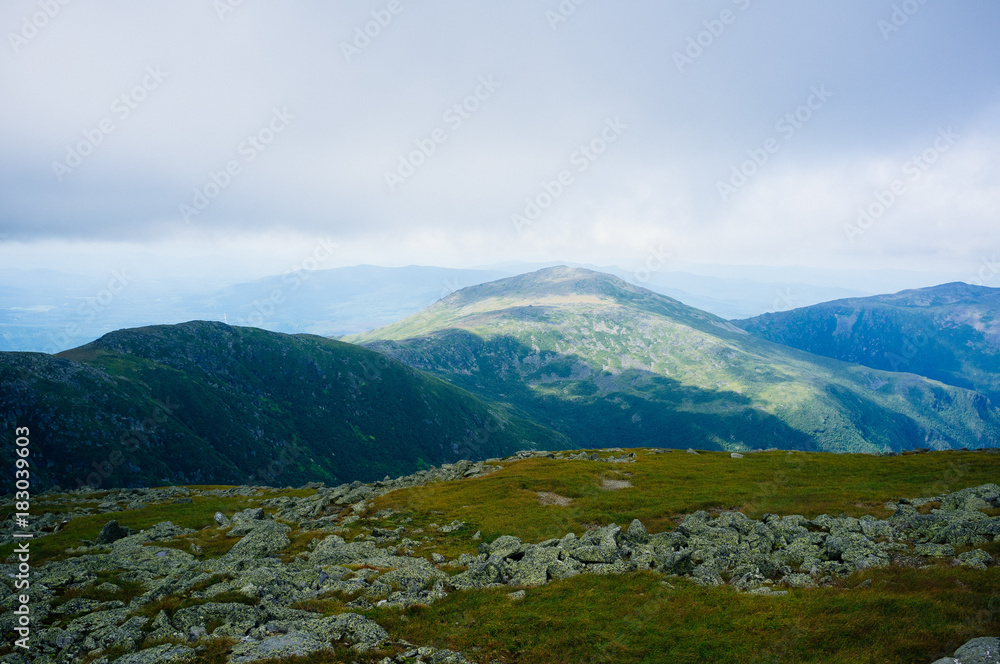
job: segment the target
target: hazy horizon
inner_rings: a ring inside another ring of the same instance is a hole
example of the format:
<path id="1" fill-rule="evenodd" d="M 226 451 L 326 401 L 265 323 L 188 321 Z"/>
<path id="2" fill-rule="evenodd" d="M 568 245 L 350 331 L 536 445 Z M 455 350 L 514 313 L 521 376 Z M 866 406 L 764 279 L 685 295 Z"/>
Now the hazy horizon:
<path id="1" fill-rule="evenodd" d="M 314 1 L 281 6 L 231 0 L 51 5 L 16 0 L 0 8 L 7 43 L 0 50 L 0 83 L 9 102 L 0 111 L 0 266 L 20 270 L 40 268 L 101 277 L 126 268 L 140 281 L 183 277 L 233 283 L 291 271 L 308 262 L 324 269 L 359 264 L 464 267 L 511 263 L 568 262 L 657 272 L 684 271 L 693 265 L 798 266 L 810 270 L 890 270 L 998 285 L 996 219 L 1000 218 L 1000 90 L 992 73 L 1000 63 L 1000 6 L 979 1 L 927 2 L 760 3 L 744 0 L 616 5 L 596 1 L 412 4 L 398 0 L 330 6 Z"/>

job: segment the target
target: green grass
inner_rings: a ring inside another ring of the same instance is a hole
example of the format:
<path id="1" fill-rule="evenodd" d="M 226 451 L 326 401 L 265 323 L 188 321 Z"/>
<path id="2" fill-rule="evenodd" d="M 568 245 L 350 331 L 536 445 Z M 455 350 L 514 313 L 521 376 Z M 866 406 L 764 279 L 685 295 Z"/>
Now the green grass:
<path id="1" fill-rule="evenodd" d="M 995 481 L 1000 477 L 1000 453 L 950 451 L 879 458 L 865 455 L 772 452 L 749 454 L 743 459 L 731 459 L 728 453 L 706 452 L 693 456 L 680 451 L 659 455 L 638 451 L 639 461 L 628 465 L 586 461 L 531 459 L 511 463 L 503 470 L 485 477 L 396 491 L 374 500 L 372 511 L 392 508 L 420 523 L 434 511 L 433 520 L 442 525 L 458 518 L 469 525 L 458 533 L 468 536 L 480 529 L 487 540 L 508 533 L 529 541 L 538 541 L 614 522 L 625 526 L 638 517 L 652 533 L 670 529 L 680 516 L 699 510 L 739 510 L 756 519 L 765 513 L 796 514 L 812 517 L 824 513 L 860 516 L 868 513 L 883 519 L 891 513 L 882 506 L 890 498 L 923 497 Z M 568 507 L 540 504 L 536 492 L 551 492 L 573 499 Z M 634 488 L 609 491 L 600 488 L 602 478 L 628 480 Z"/>
<path id="2" fill-rule="evenodd" d="M 428 607 L 370 609 L 364 613 L 388 630 L 391 639 L 461 651 L 474 661 L 510 664 L 620 664 L 729 662 L 751 664 L 928 664 L 974 637 L 1000 634 L 1000 567 L 978 570 L 952 566 L 946 558 L 929 567 L 865 570 L 825 588 L 793 590 L 786 597 L 760 597 L 736 592 L 731 587 L 703 588 L 683 579 L 644 572 L 615 576 L 582 575 L 528 590 L 524 601 L 510 601 L 508 588 L 453 593 Z M 739 509 L 755 519 L 766 513 L 815 515 L 819 513 L 888 516 L 883 504 L 893 498 L 931 496 L 989 482 L 1000 478 L 1000 453 L 949 451 L 888 457 L 778 452 L 751 454 L 740 460 L 718 452 L 651 454 L 637 449 L 637 463 L 621 464 L 536 458 L 509 463 L 500 471 L 483 477 L 395 491 L 375 500 L 362 519 L 341 535 L 352 541 L 375 526 L 390 529 L 403 525 L 417 555 L 475 553 L 479 543 L 471 535 L 480 529 L 487 541 L 505 533 L 536 541 L 613 522 L 624 526 L 639 517 L 652 532 L 673 528 L 680 516 L 696 510 Z M 71 521 L 64 531 L 32 542 L 33 555 L 50 538 L 49 550 L 61 552 L 58 538 L 92 538 L 109 517 L 136 528 L 167 520 L 200 530 L 158 545 L 185 549 L 194 542 L 203 548 L 202 558 L 218 556 L 232 544 L 213 520 L 214 511 L 233 512 L 288 491 L 272 491 L 250 498 L 195 498 L 192 504 L 149 505 L 142 510 L 87 517 Z M 218 575 L 190 589 L 142 607 L 137 613 L 148 617 L 211 601 L 254 604 L 255 599 L 235 591 L 208 598 L 192 597 L 226 578 Z M 326 662 L 373 664 L 404 649 L 395 645 L 363 656 L 338 643 L 334 652 L 281 660 L 268 660 L 268 664 L 322 664 Z M 57 604 L 78 596 L 105 601 L 107 594 L 95 587 L 105 580 L 118 584 L 129 599 L 143 590 L 110 570 L 85 587 L 63 590 Z M 293 606 L 322 615 L 340 614 L 357 594 L 331 593 Z M 285 559 L 289 560 L 324 533 L 293 530 Z M 199 661 L 222 662 L 231 642 L 211 639 Z M 540 504 L 539 490 L 573 499 L 567 507 Z M 628 480 L 634 487 L 611 491 L 601 488 L 604 479 Z M 457 518 L 467 525 L 454 533 L 439 533 L 431 524 L 446 525 Z M 386 518 L 372 519 L 373 513 L 390 507 L 397 511 Z M 981 547 L 1000 558 L 1000 541 Z"/>
<path id="3" fill-rule="evenodd" d="M 728 587 L 706 589 L 681 579 L 666 579 L 652 572 L 610 577 L 585 575 L 527 590 L 526 599 L 516 602 L 507 598 L 508 589 L 457 592 L 429 607 L 414 607 L 404 611 L 374 610 L 367 613 L 397 638 L 459 650 L 481 662 L 574 664 L 670 662 L 674 664 L 716 663 L 927 664 L 968 639 L 1000 631 L 1000 595 L 981 592 L 984 587 L 1000 588 L 1000 570 L 993 568 L 986 572 L 938 566 L 930 570 L 899 569 L 870 571 L 850 578 L 843 585 L 852 586 L 872 578 L 870 588 L 842 587 L 793 591 L 786 597 L 760 597 L 739 593 Z"/>
<path id="4" fill-rule="evenodd" d="M 150 504 L 142 509 L 82 516 L 71 520 L 58 532 L 31 540 L 30 547 L 33 564 L 41 564 L 47 561 L 66 557 L 65 549 L 81 546 L 81 540 L 94 540 L 107 522 L 113 519 L 118 521 L 120 525 L 139 530 L 148 528 L 160 522 L 169 521 L 182 528 L 204 529 L 215 526 L 214 515 L 217 510 L 230 515 L 249 507 L 256 507 L 263 497 L 238 497 L 194 497 L 193 503 L 173 504 Z M 0 559 L 4 559 L 13 553 L 16 543 L 0 546 Z M 267 497 L 284 494 L 270 492 Z M 230 547 L 237 541 L 233 539 Z"/>

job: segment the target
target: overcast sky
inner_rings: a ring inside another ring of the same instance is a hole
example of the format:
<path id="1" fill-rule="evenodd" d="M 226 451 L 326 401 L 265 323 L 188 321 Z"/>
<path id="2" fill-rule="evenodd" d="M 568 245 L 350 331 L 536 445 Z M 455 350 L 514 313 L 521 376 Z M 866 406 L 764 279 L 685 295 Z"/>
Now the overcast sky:
<path id="1" fill-rule="evenodd" d="M 458 267 L 509 261 L 641 262 L 654 254 L 692 262 L 945 270 L 972 275 L 1000 251 L 1000 4 L 992 0 L 670 0 L 406 0 L 277 2 L 264 0 L 4 1 L 0 8 L 0 260 L 3 266 L 100 273 L 128 263 L 188 275 L 260 276 L 290 269 L 317 252 L 319 239 L 339 246 L 324 266 L 433 264 Z"/>

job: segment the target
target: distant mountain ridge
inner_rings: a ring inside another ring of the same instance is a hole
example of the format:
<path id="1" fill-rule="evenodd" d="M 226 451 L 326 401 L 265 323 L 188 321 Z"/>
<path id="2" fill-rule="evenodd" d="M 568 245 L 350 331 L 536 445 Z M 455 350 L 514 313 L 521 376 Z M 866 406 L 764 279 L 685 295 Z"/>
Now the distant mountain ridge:
<path id="1" fill-rule="evenodd" d="M 586 446 L 697 446 L 721 449 L 776 447 L 838 451 L 882 451 L 921 447 L 996 446 L 1000 441 L 1000 410 L 982 395 L 911 375 L 885 372 L 827 359 L 756 338 L 726 320 L 606 274 L 582 269 L 558 267 L 469 287 L 446 297 L 418 314 L 378 330 L 344 338 L 381 351 L 448 380 L 488 400 L 498 400 Z"/>
<path id="2" fill-rule="evenodd" d="M 209 322 L 190 323 L 117 331 L 85 346 L 54 356 L 30 353 L 0 353 L 1 416 L 9 425 L 31 427 L 36 478 L 59 485 L 153 486 L 178 483 L 254 483 L 272 485 L 371 480 L 461 458 L 484 458 L 526 448 L 567 448 L 566 438 L 480 400 L 462 390 L 367 349 L 310 335 L 288 335 Z"/>
<path id="3" fill-rule="evenodd" d="M 885 370 L 910 372 L 936 379 L 948 384 L 975 390 L 987 395 L 996 403 L 1000 403 L 1000 289 L 955 282 L 929 288 L 906 290 L 894 294 L 839 300 L 779 313 L 773 313 L 733 322 L 743 329 L 763 338 L 821 355 Z"/>

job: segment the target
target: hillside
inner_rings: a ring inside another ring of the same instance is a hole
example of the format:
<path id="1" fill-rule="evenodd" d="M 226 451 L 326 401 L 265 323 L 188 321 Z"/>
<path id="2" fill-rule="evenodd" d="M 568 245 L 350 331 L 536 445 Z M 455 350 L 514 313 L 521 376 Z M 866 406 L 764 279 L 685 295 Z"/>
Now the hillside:
<path id="1" fill-rule="evenodd" d="M 957 283 L 872 297 L 844 299 L 733 322 L 743 329 L 763 338 L 813 353 L 885 370 L 910 372 L 983 393 L 1000 404 L 1000 289 Z"/>
<path id="2" fill-rule="evenodd" d="M 181 483 L 250 483 L 280 485 L 319 481 L 371 480 L 412 471 L 427 464 L 494 455 L 532 446 L 566 446 L 563 437 L 480 401 L 467 392 L 369 350 L 315 336 L 281 334 L 214 323 L 191 323 L 117 331 L 85 346 L 54 356 L 30 353 L 0 353 L 0 392 L 7 426 L 29 426 L 33 433 L 32 455 L 44 485 L 147 486 Z"/>
<path id="3" fill-rule="evenodd" d="M 38 494 L 33 503 L 31 553 L 31 651 L 23 655 L 9 639 L 0 645 L 0 658 L 11 664 L 45 663 L 356 664 L 621 664 L 670 663 L 952 664 L 938 658 L 954 654 L 966 663 L 996 661 L 971 657 L 970 650 L 1000 632 L 996 590 L 1000 585 L 1000 487 L 993 483 L 1000 469 L 997 450 L 940 452 L 887 456 L 765 452 L 734 458 L 725 453 L 687 454 L 656 449 L 526 453 L 474 463 L 466 461 L 387 481 L 285 489 L 253 487 L 179 487 Z M 0 556 L 13 573 L 16 555 L 12 520 L 4 519 Z M 0 628 L 13 632 L 17 592 L 6 593 Z M 3 516 L 15 511 L 12 500 L 0 503 Z"/>
<path id="4" fill-rule="evenodd" d="M 416 315 L 372 332 L 346 337 L 453 382 L 483 398 L 503 402 L 586 446 L 661 446 L 735 450 L 772 447 L 835 451 L 884 451 L 926 446 L 934 448 L 996 446 L 1000 441 L 1000 411 L 985 396 L 909 374 L 880 371 L 817 356 L 754 337 L 725 320 L 605 274 L 582 269 L 552 268 L 459 290 Z"/>

